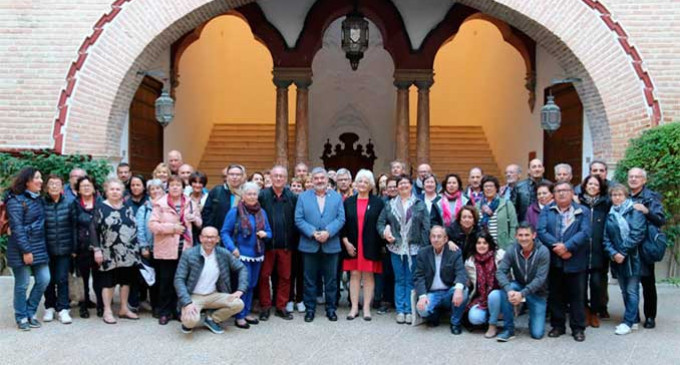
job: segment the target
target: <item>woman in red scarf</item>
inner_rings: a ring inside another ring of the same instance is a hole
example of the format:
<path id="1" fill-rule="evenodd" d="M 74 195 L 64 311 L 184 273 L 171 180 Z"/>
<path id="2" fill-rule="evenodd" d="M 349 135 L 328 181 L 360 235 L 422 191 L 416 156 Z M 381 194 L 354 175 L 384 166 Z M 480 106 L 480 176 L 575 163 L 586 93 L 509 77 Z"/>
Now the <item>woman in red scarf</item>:
<path id="1" fill-rule="evenodd" d="M 448 227 L 456 218 L 462 207 L 469 204 L 468 198 L 462 194 L 462 179 L 456 174 L 447 174 L 441 183 L 442 187 L 441 199 L 438 202 L 442 217 L 442 222 L 444 227 Z"/>
<path id="2" fill-rule="evenodd" d="M 497 247 L 495 242 L 490 234 L 483 232 L 478 236 L 474 252 L 465 262 L 465 267 L 471 283 L 471 292 L 469 301 L 467 305 L 469 322 L 474 325 L 481 325 L 488 322 L 488 329 L 485 335 L 486 338 L 494 338 L 497 333 L 497 323 L 501 308 L 501 291 L 496 276 L 497 263 L 501 260 L 505 252 Z"/>

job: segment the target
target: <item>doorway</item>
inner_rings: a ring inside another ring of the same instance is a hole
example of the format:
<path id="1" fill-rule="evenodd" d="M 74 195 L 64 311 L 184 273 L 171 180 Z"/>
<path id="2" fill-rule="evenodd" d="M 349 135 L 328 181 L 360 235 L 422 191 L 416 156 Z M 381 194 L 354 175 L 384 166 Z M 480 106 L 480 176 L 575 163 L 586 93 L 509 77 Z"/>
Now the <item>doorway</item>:
<path id="1" fill-rule="evenodd" d="M 573 177 L 571 183 L 574 184 L 580 184 L 582 180 L 583 117 L 583 107 L 577 92 L 572 84 L 559 84 L 545 89 L 544 93 L 545 97 L 544 104 L 547 100 L 547 96 L 551 93 L 555 98 L 555 103 L 561 108 L 561 127 L 551 135 L 544 131 L 543 157 L 544 156 L 545 175 L 548 180 L 555 181 L 554 166 L 560 163 L 568 163 L 572 168 Z"/>
<path id="2" fill-rule="evenodd" d="M 129 147 L 128 145 L 130 167 L 133 174 L 140 174 L 149 179 L 153 170 L 157 164 L 163 161 L 163 128 L 155 118 L 155 101 L 161 94 L 163 87 L 163 83 L 150 77 L 146 76 L 143 80 L 136 93 L 130 106 L 129 129 Z"/>

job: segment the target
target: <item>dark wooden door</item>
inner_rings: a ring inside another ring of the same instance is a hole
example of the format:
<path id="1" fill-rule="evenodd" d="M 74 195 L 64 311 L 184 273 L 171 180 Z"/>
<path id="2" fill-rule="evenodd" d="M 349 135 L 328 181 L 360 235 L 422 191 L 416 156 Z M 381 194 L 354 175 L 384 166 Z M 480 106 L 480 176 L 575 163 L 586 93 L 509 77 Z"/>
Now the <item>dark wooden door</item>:
<path id="1" fill-rule="evenodd" d="M 555 181 L 554 166 L 559 163 L 566 163 L 571 165 L 573 173 L 572 184 L 579 184 L 582 179 L 582 151 L 583 129 L 583 107 L 576 91 L 572 84 L 559 84 L 545 90 L 545 95 L 549 95 L 550 90 L 555 97 L 555 103 L 561 108 L 561 125 L 559 129 L 551 135 L 544 131 L 544 157 L 545 175 L 549 180 Z"/>
<path id="2" fill-rule="evenodd" d="M 150 178 L 151 173 L 158 163 L 163 162 L 163 127 L 155 120 L 155 100 L 160 96 L 163 86 L 161 82 L 147 76 L 143 80 L 136 93 L 131 104 L 130 110 L 129 129 L 129 161 L 133 174 L 141 174 L 147 178 Z"/>

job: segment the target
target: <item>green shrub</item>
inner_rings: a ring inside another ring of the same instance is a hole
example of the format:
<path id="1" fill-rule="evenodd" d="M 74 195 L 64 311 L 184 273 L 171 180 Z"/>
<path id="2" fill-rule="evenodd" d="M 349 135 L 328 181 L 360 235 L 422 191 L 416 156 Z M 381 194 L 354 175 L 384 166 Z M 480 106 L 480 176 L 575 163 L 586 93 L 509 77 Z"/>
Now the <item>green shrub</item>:
<path id="1" fill-rule="evenodd" d="M 617 165 L 616 174 L 616 179 L 621 182 L 627 182 L 627 172 L 630 168 L 637 167 L 645 168 L 648 176 L 647 187 L 663 195 L 663 204 L 667 215 L 668 221 L 664 229 L 667 234 L 672 245 L 671 250 L 674 258 L 671 262 L 671 266 L 669 272 L 671 276 L 676 276 L 677 264 L 680 260 L 680 253 L 678 249 L 680 236 L 680 123 L 676 122 L 663 125 L 647 130 L 640 136 L 630 141 L 624 157 Z"/>

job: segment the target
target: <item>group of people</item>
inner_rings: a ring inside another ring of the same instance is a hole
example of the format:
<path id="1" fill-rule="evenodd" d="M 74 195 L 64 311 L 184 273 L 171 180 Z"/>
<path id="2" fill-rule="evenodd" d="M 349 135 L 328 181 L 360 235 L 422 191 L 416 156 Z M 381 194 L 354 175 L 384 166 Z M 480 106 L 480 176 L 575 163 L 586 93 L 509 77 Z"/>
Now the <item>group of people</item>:
<path id="1" fill-rule="evenodd" d="M 128 163 L 117 166 L 117 177 L 107 180 L 101 188 L 83 169 L 73 168 L 66 183 L 58 175 L 48 175 L 44 184 L 42 172 L 29 167 L 20 171 L 4 198 L 11 230 L 7 256 L 15 277 L 14 304 L 16 323 L 22 331 L 42 326 L 36 314 L 41 297 L 45 296 L 43 321 L 70 323 L 68 276 L 73 268 L 82 279 L 85 293 L 79 304 L 79 317 L 88 318 L 90 308 L 109 325 L 120 319 L 137 320 L 139 310 L 150 310 L 162 326 L 176 318 L 186 334 L 201 324 L 213 332 L 222 333 L 223 322 L 234 316 L 235 326 L 246 329 L 274 316 L 291 321 L 295 311 L 303 313 L 305 322 L 314 322 L 317 305 L 323 304 L 329 321 L 336 321 L 343 275 L 346 271 L 349 311 L 345 319 L 371 321 L 374 308 L 382 315 L 394 308 L 396 322 L 410 324 L 421 319 L 436 327 L 445 311 L 448 315 L 452 334 L 461 334 L 463 326 L 486 328 L 485 337 L 507 342 L 514 337 L 516 313 L 528 312 L 530 336 L 537 339 L 544 337 L 547 314 L 551 328 L 548 337 L 565 335 L 567 311 L 572 337 L 584 342 L 586 326 L 599 327 L 601 319 L 609 319 L 607 285 L 610 272 L 619 282 L 626 310 L 615 334 L 624 335 L 638 328 L 639 286 L 643 284 L 645 328 L 654 328 L 657 307 L 653 261 L 646 258 L 641 247 L 647 243 L 649 226 L 660 227 L 666 222 L 660 196 L 646 187 L 646 172 L 640 168 L 630 169 L 626 185 L 607 180 L 607 164 L 595 160 L 582 184 L 574 187 L 570 165 L 555 165 L 556 183 L 545 180 L 543 163 L 537 159 L 529 163 L 529 176 L 522 181 L 519 165 L 507 166 L 504 185 L 478 168 L 470 170 L 467 188 L 454 172 L 437 181 L 429 164 L 418 165 L 415 179 L 408 177 L 404 162 L 392 161 L 389 173 L 376 178 L 370 170 L 359 170 L 354 177 L 348 169 L 333 171 L 298 163 L 290 180 L 286 167 L 278 165 L 268 171 L 247 176 L 244 166 L 233 163 L 223 170 L 224 181 L 208 191 L 206 175 L 183 163 L 179 151 L 170 151 L 167 164 L 159 164 L 148 181 L 141 175 L 132 175 Z M 115 286 L 120 285 L 120 305 L 115 316 L 112 303 Z M 27 298 L 30 274 L 36 281 Z M 252 308 L 255 298 L 260 302 L 258 316 Z M 96 301 L 90 301 L 90 276 Z"/>

